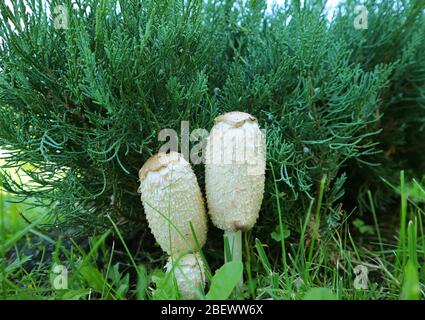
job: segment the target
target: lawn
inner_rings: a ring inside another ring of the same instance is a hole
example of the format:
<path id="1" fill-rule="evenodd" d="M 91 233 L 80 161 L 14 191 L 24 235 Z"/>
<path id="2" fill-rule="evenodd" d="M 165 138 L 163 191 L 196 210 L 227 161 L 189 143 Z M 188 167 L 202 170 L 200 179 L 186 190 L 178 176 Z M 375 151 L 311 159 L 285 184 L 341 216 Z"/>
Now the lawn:
<path id="1" fill-rule="evenodd" d="M 406 182 L 402 171 L 400 185 L 393 191 L 401 195 L 400 200 L 399 220 L 395 223 L 376 216 L 375 209 L 369 214 L 374 218 L 367 222 L 359 218 L 349 220 L 350 216 L 334 231 L 314 240 L 304 236 L 312 215 L 320 214 L 320 207 L 314 212 L 308 211 L 302 227 L 303 236 L 299 242 L 290 242 L 287 228 L 284 224 L 272 237 L 281 243 L 281 252 L 270 252 L 268 246 L 260 242 L 251 231 L 244 234 L 244 283 L 240 290 L 234 290 L 236 283 L 232 284 L 232 280 L 239 271 L 237 267 L 228 263 L 213 271 L 209 278 L 205 294 L 199 292 L 199 299 L 330 299 L 424 299 L 425 271 L 423 264 L 425 257 L 424 214 L 425 190 L 417 180 Z M 129 249 L 117 224 L 111 220 L 111 231 L 85 240 L 70 238 L 42 228 L 48 208 L 31 208 L 24 204 L 14 202 L 14 197 L 2 192 L 0 196 L 0 228 L 1 232 L 0 271 L 0 296 L 5 299 L 178 299 L 178 292 L 170 275 L 161 268 L 163 260 L 146 259 L 143 255 Z M 284 208 L 278 214 L 285 215 Z"/>

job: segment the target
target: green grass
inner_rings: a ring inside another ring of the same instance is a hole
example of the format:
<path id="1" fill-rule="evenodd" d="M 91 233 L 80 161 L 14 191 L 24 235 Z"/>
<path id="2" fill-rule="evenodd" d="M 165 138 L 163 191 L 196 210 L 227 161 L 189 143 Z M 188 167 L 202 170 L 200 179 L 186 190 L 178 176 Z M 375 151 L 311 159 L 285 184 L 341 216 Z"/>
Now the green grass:
<path id="1" fill-rule="evenodd" d="M 371 200 L 371 223 L 347 216 L 338 228 L 330 230 L 321 230 L 319 222 L 323 213 L 322 202 L 326 176 L 322 181 L 319 198 L 311 203 L 303 219 L 299 221 L 301 233 L 298 242 L 287 236 L 284 221 L 285 209 L 279 201 L 279 191 L 275 185 L 279 234 L 274 238 L 281 243 L 279 251 L 258 239 L 252 231 L 244 234 L 244 260 L 243 269 L 245 282 L 241 293 L 232 292 L 238 281 L 243 266 L 235 263 L 228 263 L 213 271 L 207 266 L 209 283 L 205 293 L 198 294 L 200 299 L 220 298 L 254 299 L 353 299 L 357 300 L 400 299 L 424 299 L 425 273 L 423 266 L 425 259 L 425 245 L 424 214 L 425 190 L 422 184 L 416 180 L 406 181 L 405 174 L 401 171 L 399 187 L 394 187 L 400 195 L 399 223 L 388 230 L 387 216 L 379 215 Z M 151 261 L 132 251 L 120 230 L 119 223 L 110 219 L 111 225 L 110 231 L 91 238 L 85 243 L 59 235 L 55 237 L 45 232 L 41 225 L 46 221 L 47 208 L 30 209 L 27 205 L 15 202 L 12 196 L 0 192 L 0 298 L 5 299 L 174 299 L 179 297 L 173 278 L 161 268 L 165 260 Z M 64 266 L 68 274 L 59 274 Z M 369 191 L 369 200 L 373 198 L 373 191 Z"/>

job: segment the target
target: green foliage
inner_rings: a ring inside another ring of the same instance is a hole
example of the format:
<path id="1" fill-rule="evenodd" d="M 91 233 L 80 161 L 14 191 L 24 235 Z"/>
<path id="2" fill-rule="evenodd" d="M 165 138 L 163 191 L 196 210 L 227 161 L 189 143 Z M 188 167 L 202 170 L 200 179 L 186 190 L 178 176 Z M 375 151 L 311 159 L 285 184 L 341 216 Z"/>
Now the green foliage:
<path id="1" fill-rule="evenodd" d="M 114 254 L 114 248 L 105 252 L 105 241 L 110 234 L 109 231 L 98 238 L 90 238 L 89 243 L 89 248 L 83 248 L 74 242 L 71 246 L 64 244 L 62 238 L 52 240 L 35 229 L 37 224 L 33 223 L 16 232 L 5 245 L 10 249 L 5 255 L 3 250 L 0 255 L 0 298 L 5 299 L 62 299 L 66 300 L 95 299 L 126 299 L 134 294 L 130 282 L 130 273 L 118 262 L 113 265 L 100 266 L 100 261 L 110 259 Z M 60 282 L 64 287 L 59 288 L 55 287 L 56 280 L 61 273 L 56 270 L 56 266 L 61 266 L 60 270 L 66 269 L 66 280 Z M 42 243 L 32 243 L 36 239 L 40 239 Z M 49 239 L 48 245 L 41 240 Z M 2 228 L 8 229 L 8 225 L 1 225 Z M 48 247 L 54 246 L 54 251 Z M 27 252 L 33 253 L 28 256 Z"/>
<path id="2" fill-rule="evenodd" d="M 401 299 L 408 300 L 419 300 L 421 295 L 420 288 L 420 282 L 418 272 L 418 265 L 417 248 L 418 244 L 417 231 L 418 227 L 416 222 L 410 221 L 407 228 L 408 238 L 408 261 L 404 268 L 403 279 L 403 283 L 401 295 Z"/>
<path id="3" fill-rule="evenodd" d="M 242 276 L 243 272 L 243 266 L 242 262 L 238 261 L 232 261 L 226 263 L 218 269 L 212 279 L 210 289 L 207 294 L 205 298 L 212 300 L 224 300 L 228 299 L 231 294 L 240 280 Z"/>
<path id="4" fill-rule="evenodd" d="M 337 300 L 337 298 L 333 292 L 332 294 L 332 291 L 326 288 L 312 288 L 306 293 L 303 299 L 304 300 Z"/>
<path id="5" fill-rule="evenodd" d="M 264 204 L 256 230 L 261 237 L 270 237 L 279 221 L 279 233 L 286 225 L 292 239 L 302 234 L 313 239 L 313 245 L 322 236 L 342 223 L 346 211 L 359 204 L 363 211 L 371 205 L 366 190 L 374 190 L 372 202 L 379 209 L 392 200 L 381 177 L 392 183 L 397 181 L 399 168 L 405 168 L 407 174 L 424 172 L 425 150 L 421 134 L 425 128 L 425 36 L 424 0 L 370 1 L 366 3 L 369 13 L 369 30 L 356 30 L 353 25 L 355 0 L 342 4 L 331 22 L 316 0 L 276 7 L 271 14 L 266 9 L 266 1 L 199 0 L 181 1 L 131 0 L 127 1 L 89 0 L 64 1 L 69 10 L 69 29 L 56 29 L 50 13 L 63 1 L 49 0 L 48 9 L 39 1 L 16 0 L 12 9 L 0 2 L 0 147 L 7 150 L 0 173 L 6 190 L 23 198 L 33 198 L 39 205 L 50 205 L 51 224 L 72 234 L 99 234 L 110 228 L 114 220 L 129 238 L 147 227 L 139 197 L 137 172 L 148 157 L 157 152 L 162 143 L 156 138 L 160 129 L 169 128 L 180 131 L 180 121 L 190 121 L 191 129 L 212 127 L 214 117 L 226 111 L 240 110 L 254 114 L 267 132 L 267 162 L 275 177 L 268 171 Z M 6 168 L 21 168 L 30 178 L 29 183 L 14 179 Z M 284 234 L 273 246 L 284 251 L 281 258 L 286 265 Z M 195 166 L 198 179 L 203 182 L 203 166 Z M 219 245 L 219 241 L 208 241 L 206 250 Z M 311 220 L 303 221 L 303 214 L 312 211 Z M 218 237 L 216 231 L 210 231 L 210 238 Z M 160 250 L 151 245 L 146 250 Z"/>
<path id="6" fill-rule="evenodd" d="M 152 300 L 177 300 L 179 296 L 179 292 L 173 276 L 173 272 L 167 272 L 167 273 L 157 270 L 153 276 L 152 274 L 152 281 L 155 285 L 155 289 L 152 295 Z"/>
<path id="7" fill-rule="evenodd" d="M 401 295 L 401 299 L 406 300 L 419 300 L 420 298 L 420 284 L 418 275 L 418 271 L 415 265 L 410 261 L 408 261 L 404 270 L 404 277 L 402 290 Z"/>
<path id="8" fill-rule="evenodd" d="M 351 173 L 349 177 L 353 182 L 349 188 L 353 193 L 352 197 L 357 199 L 362 208 L 368 208 L 368 203 L 366 195 L 368 189 L 374 189 L 374 201 L 377 207 L 383 210 L 384 206 L 393 203 L 393 197 L 388 195 L 389 188 L 380 180 L 381 176 L 395 185 L 399 179 L 398 174 L 401 169 L 406 169 L 407 173 L 422 176 L 425 170 L 424 165 L 425 146 L 421 142 L 424 134 L 425 104 L 425 58 L 423 54 L 425 47 L 424 34 L 425 22 L 423 1 L 364 1 L 369 11 L 369 29 L 358 33 L 352 28 L 345 28 L 339 36 L 345 40 L 352 50 L 351 61 L 355 63 L 359 63 L 364 70 L 372 70 L 378 65 L 392 65 L 387 88 L 381 91 L 380 99 L 376 101 L 374 112 L 380 117 L 376 127 L 381 131 L 375 141 L 379 142 L 378 152 L 369 156 L 367 161 L 381 165 L 371 166 L 358 161 L 350 161 Z M 341 10 L 335 20 L 333 31 L 342 30 L 341 26 L 353 19 L 355 1 L 351 1 L 347 8 L 341 5 Z"/>
<path id="9" fill-rule="evenodd" d="M 138 300 L 145 300 L 147 296 L 147 292 L 146 294 L 148 283 L 147 269 L 143 266 L 139 266 L 138 269 L 139 269 L 138 274 L 137 289 L 136 291 Z"/>
<path id="10" fill-rule="evenodd" d="M 377 231 L 373 233 L 381 237 L 353 232 L 346 220 L 331 232 L 322 234 L 310 260 L 303 248 L 309 248 L 306 237 L 301 237 L 299 243 L 288 244 L 287 270 L 282 270 L 282 257 L 274 252 L 273 246 L 261 242 L 255 238 L 255 247 L 251 246 L 247 233 L 244 270 L 249 274 L 239 296 L 254 299 L 285 299 L 289 300 L 308 299 L 361 299 L 424 299 L 425 277 L 423 263 L 425 256 L 425 233 L 423 199 L 416 203 L 409 198 L 406 214 L 410 219 L 405 231 L 406 246 L 402 247 L 402 241 L 397 241 L 398 226 L 386 220 L 376 221 Z M 124 243 L 118 248 L 122 235 L 118 237 L 109 231 L 98 237 L 91 237 L 85 245 L 37 230 L 36 226 L 28 228 L 23 216 L 18 216 L 23 223 L 19 229 L 5 219 L 0 219 L 0 228 L 3 245 L 5 239 L 15 239 L 7 252 L 0 250 L 0 298 L 5 299 L 78 299 L 82 300 L 125 299 L 179 299 L 179 294 L 171 272 L 166 273 L 155 267 L 156 263 L 139 256 L 133 258 L 147 264 L 146 268 L 134 264 Z M 214 268 L 215 276 L 206 286 L 209 297 L 228 298 L 240 278 L 243 267 L 239 262 Z M 59 265 L 65 266 L 68 271 L 68 289 L 55 289 L 52 285 L 57 274 L 53 268 Z M 13 201 L 13 197 L 0 193 L 0 216 L 9 217 L 14 213 L 6 200 L 3 204 L 2 199 Z M 358 266 L 369 269 L 364 283 L 359 277 L 362 273 Z M 408 262 L 404 265 L 394 258 L 404 254 Z M 367 246 L 359 246 L 365 239 L 369 240 Z M 419 190 L 424 190 L 424 186 L 415 182 Z M 310 219 L 307 212 L 303 226 Z M 361 283 L 366 284 L 366 288 L 358 288 Z M 385 230 L 392 226 L 390 234 Z M 27 211 L 20 207 L 27 217 Z M 200 300 L 206 296 L 199 294 Z M 411 185 L 408 179 L 406 185 Z"/>
<path id="11" fill-rule="evenodd" d="M 374 232 L 374 230 L 372 226 L 366 224 L 363 220 L 359 219 L 355 219 L 353 222 L 353 224 L 361 234 L 373 234 Z"/>

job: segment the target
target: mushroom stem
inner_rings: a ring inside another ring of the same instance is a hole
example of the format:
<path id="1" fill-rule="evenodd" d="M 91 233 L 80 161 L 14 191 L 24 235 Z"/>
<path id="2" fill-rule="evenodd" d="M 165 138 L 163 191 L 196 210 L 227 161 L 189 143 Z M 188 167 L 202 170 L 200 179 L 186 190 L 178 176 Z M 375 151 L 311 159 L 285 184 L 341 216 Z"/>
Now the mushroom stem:
<path id="1" fill-rule="evenodd" d="M 238 261 L 242 262 L 242 233 L 241 229 L 236 231 L 224 231 L 224 248 L 225 262 Z M 243 277 L 241 277 L 238 286 L 238 290 L 241 290 L 243 283 Z"/>
<path id="2" fill-rule="evenodd" d="M 225 258 L 225 262 L 236 261 L 242 261 L 242 233 L 239 229 L 239 231 L 226 231 L 224 232 Z M 228 249 L 227 247 L 228 244 Z"/>

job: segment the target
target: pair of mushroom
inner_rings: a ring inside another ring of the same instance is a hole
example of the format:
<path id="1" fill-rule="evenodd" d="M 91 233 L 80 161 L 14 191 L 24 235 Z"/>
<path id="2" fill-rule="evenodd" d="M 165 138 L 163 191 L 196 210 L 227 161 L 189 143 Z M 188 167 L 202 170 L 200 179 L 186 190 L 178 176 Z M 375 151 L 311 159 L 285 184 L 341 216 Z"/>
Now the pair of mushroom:
<path id="1" fill-rule="evenodd" d="M 252 228 L 258 217 L 264 193 L 265 165 L 264 137 L 255 118 L 247 113 L 237 112 L 230 112 L 216 118 L 215 123 L 207 140 L 205 158 L 206 171 L 205 176 L 208 211 L 214 225 L 225 231 L 225 243 L 229 244 L 225 253 L 226 260 L 242 260 L 242 246 L 241 231 L 246 231 Z M 173 271 L 180 294 L 183 299 L 195 299 L 206 283 L 203 263 L 197 252 L 205 244 L 207 232 L 207 218 L 201 191 L 190 165 L 181 154 L 175 152 L 155 154 L 144 164 L 139 173 L 141 197 L 150 228 L 161 248 L 170 255 L 166 268 L 168 272 Z"/>

